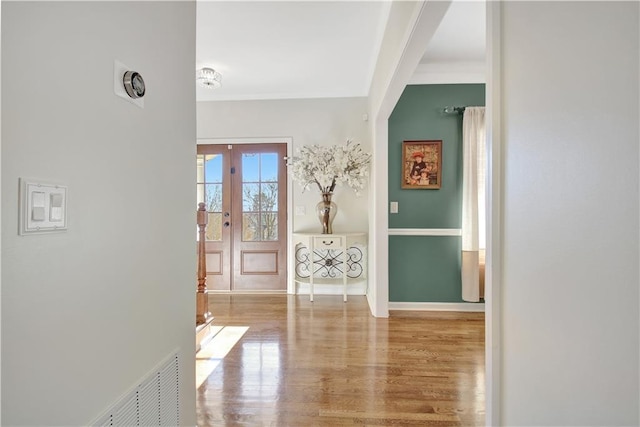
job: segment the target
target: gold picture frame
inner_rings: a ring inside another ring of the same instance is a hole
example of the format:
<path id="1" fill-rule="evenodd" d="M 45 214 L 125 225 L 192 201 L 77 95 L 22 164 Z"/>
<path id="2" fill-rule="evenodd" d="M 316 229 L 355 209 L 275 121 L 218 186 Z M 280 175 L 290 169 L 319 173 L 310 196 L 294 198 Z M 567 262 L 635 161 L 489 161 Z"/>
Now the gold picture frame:
<path id="1" fill-rule="evenodd" d="M 404 141 L 402 145 L 402 189 L 440 189 L 442 176 L 442 140 L 420 140 L 416 141 Z"/>

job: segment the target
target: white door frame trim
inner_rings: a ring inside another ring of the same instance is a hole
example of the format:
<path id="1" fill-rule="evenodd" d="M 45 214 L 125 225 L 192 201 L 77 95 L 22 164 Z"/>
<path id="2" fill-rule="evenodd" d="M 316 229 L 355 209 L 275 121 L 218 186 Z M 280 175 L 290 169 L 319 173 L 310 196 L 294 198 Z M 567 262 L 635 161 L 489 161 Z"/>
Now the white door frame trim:
<path id="1" fill-rule="evenodd" d="M 502 165 L 501 102 L 501 0 L 487 0 L 487 25 L 486 84 L 488 172 L 487 177 L 487 235 L 485 337 L 485 426 L 499 426 L 501 419 L 501 329 L 502 231 Z M 407 31 L 409 35 L 402 54 L 390 79 L 378 111 L 373 111 L 374 164 L 376 172 L 371 178 L 375 190 L 371 198 L 372 214 L 370 220 L 370 249 L 373 260 L 370 273 L 370 290 L 368 294 L 369 303 L 373 316 L 388 317 L 389 304 L 388 233 L 388 119 L 411 75 L 417 64 L 416 53 L 421 48 L 420 57 L 424 52 L 425 41 L 430 39 L 440 22 L 439 12 L 444 3 L 424 0 L 420 10 Z"/>
<path id="2" fill-rule="evenodd" d="M 370 239 L 369 243 L 370 257 L 374 261 L 370 263 L 368 300 L 372 314 L 377 317 L 388 317 L 389 290 L 388 241 L 388 120 L 425 51 L 425 47 L 439 26 L 452 0 L 432 1 L 424 0 L 415 10 L 409 21 L 403 40 L 403 50 L 395 60 L 393 71 L 386 84 L 380 104 L 372 107 L 374 119 L 373 124 L 373 169 L 376 173 L 371 174 L 372 188 L 376 189 L 371 194 L 371 214 L 369 228 Z"/>
<path id="3" fill-rule="evenodd" d="M 295 287 L 293 279 L 294 269 L 294 264 L 292 243 L 293 227 L 293 215 L 288 214 L 292 212 L 293 204 L 293 196 L 292 187 L 293 189 L 292 175 L 287 171 L 287 207 L 286 205 L 287 219 L 287 293 L 291 294 L 295 293 Z M 293 137 L 252 137 L 250 138 L 197 138 L 197 145 L 220 144 L 228 144 L 233 145 L 252 144 L 287 143 L 287 157 L 292 157 Z"/>
<path id="4" fill-rule="evenodd" d="M 503 162 L 501 86 L 501 19 L 502 1 L 488 0 L 486 12 L 486 62 L 487 66 L 486 103 L 486 146 L 488 163 L 486 179 L 487 233 L 485 295 L 485 426 L 501 426 L 501 332 L 502 301 L 501 297 L 502 277 L 502 239 L 503 231 L 502 180 Z"/>

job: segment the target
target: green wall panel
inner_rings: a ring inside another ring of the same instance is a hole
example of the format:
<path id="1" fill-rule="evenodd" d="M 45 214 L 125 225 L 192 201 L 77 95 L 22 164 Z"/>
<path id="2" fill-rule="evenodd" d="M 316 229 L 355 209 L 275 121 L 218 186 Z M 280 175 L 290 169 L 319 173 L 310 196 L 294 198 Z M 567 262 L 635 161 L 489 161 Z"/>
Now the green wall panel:
<path id="1" fill-rule="evenodd" d="M 461 285 L 460 276 L 461 254 L 461 241 L 459 237 L 455 236 L 389 236 L 389 259 L 390 263 L 389 300 L 395 302 L 461 302 Z"/>
<path id="2" fill-rule="evenodd" d="M 389 228 L 460 228 L 461 220 L 461 180 L 462 140 L 462 116 L 455 114 L 442 114 L 444 106 L 481 106 L 485 105 L 484 84 L 462 84 L 460 85 L 414 85 L 406 87 L 389 120 L 389 200 L 399 202 L 399 214 L 389 214 Z M 442 181 L 441 188 L 436 190 L 418 189 L 401 189 L 402 142 L 406 140 L 443 140 L 442 173 Z"/>
<path id="3" fill-rule="evenodd" d="M 457 229 L 461 228 L 462 152 L 462 116 L 455 114 L 446 114 L 442 112 L 445 106 L 485 106 L 485 84 L 449 84 L 445 85 L 412 85 L 406 87 L 389 120 L 389 201 L 398 201 L 399 213 L 389 215 L 389 228 L 408 228 L 429 229 L 450 228 Z M 389 236 L 390 302 L 461 302 L 460 261 L 460 237 L 406 236 Z M 441 188 L 436 190 L 418 189 L 401 189 L 402 142 L 406 140 L 443 140 Z"/>

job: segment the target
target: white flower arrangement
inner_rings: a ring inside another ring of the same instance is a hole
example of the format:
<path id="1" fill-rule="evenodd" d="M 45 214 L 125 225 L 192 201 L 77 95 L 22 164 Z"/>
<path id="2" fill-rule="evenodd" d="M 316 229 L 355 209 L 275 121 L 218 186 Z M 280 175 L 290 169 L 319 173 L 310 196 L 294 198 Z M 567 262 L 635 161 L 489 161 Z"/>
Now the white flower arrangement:
<path id="1" fill-rule="evenodd" d="M 346 183 L 358 196 L 360 189 L 364 188 L 368 178 L 368 169 L 371 159 L 371 155 L 364 152 L 359 144 L 348 139 L 345 145 L 324 146 L 316 145 L 304 146 L 297 150 L 298 155 L 293 158 L 292 173 L 293 179 L 303 187 L 303 191 L 311 184 L 316 184 L 321 193 L 332 193 L 337 184 Z"/>

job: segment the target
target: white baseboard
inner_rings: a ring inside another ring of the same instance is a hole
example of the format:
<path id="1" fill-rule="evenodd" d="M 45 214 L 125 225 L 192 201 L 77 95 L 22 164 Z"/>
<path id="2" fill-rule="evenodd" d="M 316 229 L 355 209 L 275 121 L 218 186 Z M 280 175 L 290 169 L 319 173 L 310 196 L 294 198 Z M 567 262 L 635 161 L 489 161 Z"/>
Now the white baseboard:
<path id="1" fill-rule="evenodd" d="M 215 290 L 209 289 L 208 292 L 210 295 L 213 294 L 242 295 L 243 294 L 255 295 L 260 294 L 275 294 L 286 295 L 288 290 Z"/>
<path id="2" fill-rule="evenodd" d="M 314 295 L 343 295 L 343 286 L 341 285 L 314 284 Z M 366 295 L 366 282 L 362 282 L 364 283 L 348 284 L 347 287 L 347 295 Z M 297 294 L 309 295 L 310 291 L 310 288 L 308 284 L 300 283 L 297 286 Z"/>
<path id="3" fill-rule="evenodd" d="M 389 310 L 400 310 L 423 311 L 447 311 L 470 312 L 485 312 L 485 303 L 458 303 L 436 302 L 389 302 Z"/>

